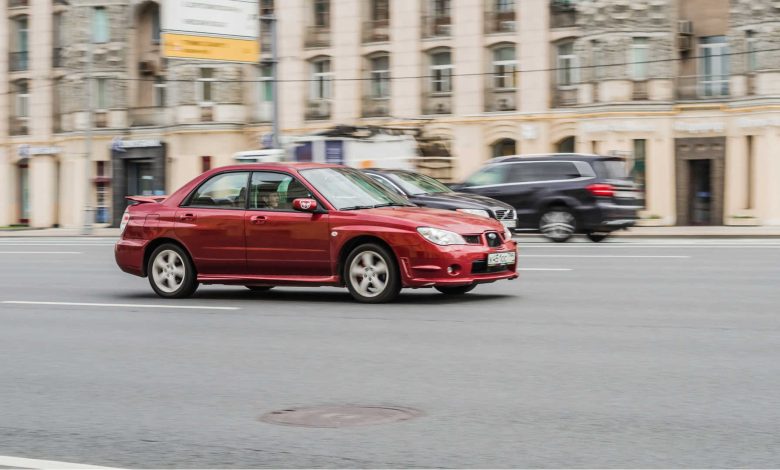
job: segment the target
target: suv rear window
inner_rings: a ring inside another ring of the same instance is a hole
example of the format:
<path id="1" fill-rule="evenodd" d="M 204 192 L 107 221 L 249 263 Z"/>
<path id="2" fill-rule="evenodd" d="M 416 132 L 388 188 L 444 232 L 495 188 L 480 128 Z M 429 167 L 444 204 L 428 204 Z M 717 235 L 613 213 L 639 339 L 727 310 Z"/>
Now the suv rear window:
<path id="1" fill-rule="evenodd" d="M 579 178 L 581 175 L 575 164 L 571 162 L 520 162 L 511 165 L 510 178 L 511 182 L 555 181 Z"/>
<path id="2" fill-rule="evenodd" d="M 627 174 L 625 162 L 621 159 L 611 159 L 607 160 L 598 160 L 593 162 L 593 166 L 596 173 L 601 179 L 630 179 Z"/>

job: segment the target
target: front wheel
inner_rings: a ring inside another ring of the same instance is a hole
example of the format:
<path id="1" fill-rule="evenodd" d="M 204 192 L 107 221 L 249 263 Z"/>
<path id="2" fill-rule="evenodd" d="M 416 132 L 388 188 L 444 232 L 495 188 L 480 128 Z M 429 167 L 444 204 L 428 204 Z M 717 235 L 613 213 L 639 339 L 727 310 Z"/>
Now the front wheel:
<path id="1" fill-rule="evenodd" d="M 569 240 L 575 232 L 576 226 L 576 219 L 573 213 L 568 209 L 564 207 L 551 207 L 544 212 L 541 217 L 539 223 L 540 232 L 546 237 L 555 242 L 565 242 Z"/>
<path id="2" fill-rule="evenodd" d="M 450 286 L 434 286 L 436 290 L 444 294 L 449 295 L 462 295 L 467 293 L 473 290 L 476 286 L 476 284 L 468 284 L 470 285 Z"/>
<path id="3" fill-rule="evenodd" d="M 166 298 L 183 298 L 190 297 L 198 287 L 197 278 L 194 267 L 186 251 L 178 245 L 172 244 L 163 244 L 154 250 L 149 259 L 147 269 L 150 285 L 159 296 Z"/>
<path id="4" fill-rule="evenodd" d="M 394 256 L 391 252 L 382 246 L 372 243 L 367 243 L 354 248 L 347 258 L 345 265 L 344 279 L 349 292 L 355 300 L 365 303 L 382 303 L 391 301 L 396 298 L 401 288 L 399 272 Z"/>
<path id="5" fill-rule="evenodd" d="M 590 232 L 586 234 L 586 235 L 589 240 L 597 243 L 602 241 L 609 237 L 609 233 L 603 232 Z"/>

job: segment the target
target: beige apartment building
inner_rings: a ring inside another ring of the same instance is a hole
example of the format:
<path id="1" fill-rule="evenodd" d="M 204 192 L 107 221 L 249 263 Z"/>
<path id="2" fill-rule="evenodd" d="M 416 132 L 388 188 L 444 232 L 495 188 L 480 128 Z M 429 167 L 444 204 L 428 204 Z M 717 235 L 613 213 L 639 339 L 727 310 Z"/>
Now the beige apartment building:
<path id="1" fill-rule="evenodd" d="M 261 14 L 273 13 L 278 20 L 281 135 L 293 136 L 345 125 L 417 128 L 442 143 L 453 158 L 452 179 L 462 178 L 493 157 L 518 153 L 577 152 L 612 154 L 625 158 L 632 174 L 645 190 L 643 225 L 780 225 L 780 44 L 780 3 L 770 0 L 278 0 L 261 0 Z M 206 169 L 230 163 L 234 152 L 258 148 L 270 129 L 270 66 L 167 59 L 160 57 L 160 3 L 149 0 L 0 0 L 6 18 L 0 25 L 0 83 L 0 211 L 0 226 L 23 223 L 34 227 L 81 226 L 87 206 L 99 224 L 117 224 L 127 194 L 166 194 Z M 269 42 L 263 37 L 263 60 L 269 59 Z"/>

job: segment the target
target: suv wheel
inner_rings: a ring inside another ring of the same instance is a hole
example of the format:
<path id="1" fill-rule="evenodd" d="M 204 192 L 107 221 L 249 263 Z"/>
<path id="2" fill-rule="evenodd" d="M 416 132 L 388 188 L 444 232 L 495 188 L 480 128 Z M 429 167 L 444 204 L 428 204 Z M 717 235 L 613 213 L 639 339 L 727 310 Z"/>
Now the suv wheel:
<path id="1" fill-rule="evenodd" d="M 576 228 L 576 219 L 573 213 L 568 209 L 564 207 L 550 207 L 541 216 L 539 224 L 539 229 L 544 236 L 556 242 L 564 242 L 570 239 L 574 233 Z"/>
<path id="2" fill-rule="evenodd" d="M 607 232 L 590 232 L 586 234 L 587 238 L 593 242 L 600 242 L 604 240 L 609 237 L 610 234 Z"/>
<path id="3" fill-rule="evenodd" d="M 369 303 L 382 303 L 391 301 L 397 296 L 401 288 L 399 273 L 393 254 L 383 247 L 372 243 L 367 243 L 354 248 L 347 258 L 345 265 L 344 279 L 347 287 L 353 298 L 360 302 Z"/>
<path id="4" fill-rule="evenodd" d="M 163 244 L 154 250 L 148 261 L 147 270 L 150 285 L 159 296 L 166 298 L 183 298 L 191 296 L 198 287 L 197 279 L 194 267 L 187 253 L 180 246 L 173 244 Z"/>

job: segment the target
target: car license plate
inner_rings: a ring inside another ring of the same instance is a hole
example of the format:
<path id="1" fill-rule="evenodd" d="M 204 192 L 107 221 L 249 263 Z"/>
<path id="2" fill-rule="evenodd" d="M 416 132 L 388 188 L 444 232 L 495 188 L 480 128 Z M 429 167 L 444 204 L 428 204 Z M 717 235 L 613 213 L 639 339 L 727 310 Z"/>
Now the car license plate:
<path id="1" fill-rule="evenodd" d="M 500 252 L 498 253 L 494 253 L 488 254 L 487 263 L 488 266 L 506 265 L 513 264 L 516 258 L 516 252 Z"/>
<path id="2" fill-rule="evenodd" d="M 501 220 L 501 223 L 506 227 L 512 229 L 516 228 L 516 221 L 514 220 Z"/>
<path id="3" fill-rule="evenodd" d="M 630 191 L 616 191 L 614 195 L 618 198 L 635 198 L 635 196 L 634 192 Z"/>

